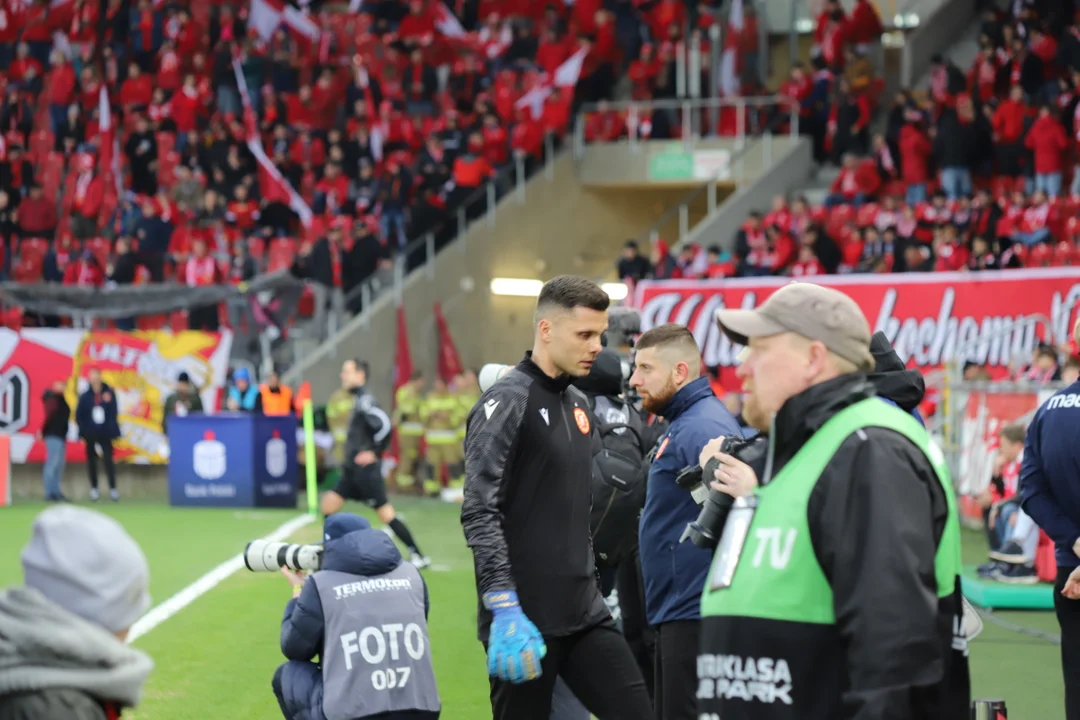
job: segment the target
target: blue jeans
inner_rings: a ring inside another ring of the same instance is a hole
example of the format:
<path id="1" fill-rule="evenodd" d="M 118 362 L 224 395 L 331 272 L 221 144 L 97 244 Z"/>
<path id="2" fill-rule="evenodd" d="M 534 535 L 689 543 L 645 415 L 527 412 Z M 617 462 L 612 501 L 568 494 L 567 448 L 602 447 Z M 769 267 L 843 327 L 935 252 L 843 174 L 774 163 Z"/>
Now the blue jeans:
<path id="1" fill-rule="evenodd" d="M 925 202 L 927 198 L 927 190 L 925 182 L 909 185 L 906 192 L 906 205 L 913 206 Z"/>
<path id="2" fill-rule="evenodd" d="M 1044 192 L 1051 198 L 1056 198 L 1060 196 L 1062 187 L 1062 173 L 1055 173 L 1035 174 L 1035 190 Z"/>
<path id="3" fill-rule="evenodd" d="M 1038 230 L 1030 232 L 1017 232 L 1013 234 L 1014 239 L 1029 247 L 1033 246 L 1041 242 L 1047 242 L 1051 240 L 1050 231 L 1048 228 L 1042 228 Z"/>
<path id="4" fill-rule="evenodd" d="M 239 114 L 242 108 L 240 102 L 238 91 L 230 87 L 220 86 L 217 91 L 217 105 L 219 110 L 223 113 L 230 113 Z M 251 99 L 254 104 L 255 99 L 253 96 Z"/>
<path id="5" fill-rule="evenodd" d="M 50 127 L 51 131 L 54 135 L 58 134 L 61 128 L 66 124 L 67 114 L 67 106 L 58 104 L 50 104 L 49 109 Z"/>
<path id="6" fill-rule="evenodd" d="M 390 242 L 391 232 L 392 226 L 396 226 L 396 236 L 399 247 L 403 252 L 406 247 L 408 242 L 405 231 L 405 219 L 403 210 L 399 208 L 391 208 L 383 207 L 380 218 L 380 227 L 383 238 L 386 242 Z"/>
<path id="7" fill-rule="evenodd" d="M 59 498 L 61 494 L 61 481 L 66 465 L 66 441 L 64 437 L 45 436 L 44 440 L 46 448 L 46 458 L 43 468 L 43 480 L 45 499 L 49 500 Z"/>
<path id="8" fill-rule="evenodd" d="M 960 197 L 971 196 L 972 192 L 972 179 L 970 170 L 963 167 L 946 167 L 941 169 L 941 181 L 942 187 L 947 197 L 950 201 L 959 199 Z"/>
<path id="9" fill-rule="evenodd" d="M 824 205 L 828 208 L 832 208 L 841 205 L 848 204 L 856 208 L 860 207 L 866 200 L 864 193 L 856 193 L 855 197 L 850 199 L 839 193 L 834 193 L 829 195 L 825 198 Z"/>
<path id="10" fill-rule="evenodd" d="M 995 522 L 993 531 L 998 539 L 999 547 L 1006 542 L 1009 529 L 1009 521 L 1019 508 L 1018 505 L 1010 503 L 1002 506 L 999 511 Z"/>

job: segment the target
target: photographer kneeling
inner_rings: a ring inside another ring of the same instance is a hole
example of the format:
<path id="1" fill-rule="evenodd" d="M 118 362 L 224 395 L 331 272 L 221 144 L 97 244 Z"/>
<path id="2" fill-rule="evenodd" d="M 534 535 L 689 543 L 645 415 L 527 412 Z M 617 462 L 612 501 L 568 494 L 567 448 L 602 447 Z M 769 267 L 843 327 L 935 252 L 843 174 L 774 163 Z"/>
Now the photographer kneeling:
<path id="1" fill-rule="evenodd" d="M 432 664 L 426 620 L 429 607 L 427 588 L 418 570 L 404 559 L 391 538 L 381 531 L 373 530 L 366 518 L 339 512 L 325 519 L 324 540 L 320 569 L 309 577 L 281 568 L 294 587 L 293 598 L 286 607 L 281 632 L 281 650 L 289 661 L 278 668 L 273 679 L 273 689 L 286 720 L 357 720 L 370 717 L 386 720 L 436 720 L 440 713 L 440 702 Z"/>
<path id="2" fill-rule="evenodd" d="M 866 372 L 874 367 L 868 323 L 856 303 L 838 290 L 796 282 L 777 290 L 756 310 L 719 310 L 716 317 L 723 333 L 749 349 L 737 371 L 748 397 L 743 415 L 751 426 L 769 434 L 764 466 L 738 460 L 742 452 L 715 454 L 721 440 L 711 442 L 702 454 L 714 490 L 735 497 L 704 588 L 698 669 L 698 708 L 704 718 L 718 715 L 726 720 L 814 720 L 906 718 L 949 719 L 968 716 L 970 699 L 965 636 L 953 637 L 953 629 L 964 625 L 959 583 L 959 527 L 948 473 L 941 455 L 914 417 L 879 400 Z"/>

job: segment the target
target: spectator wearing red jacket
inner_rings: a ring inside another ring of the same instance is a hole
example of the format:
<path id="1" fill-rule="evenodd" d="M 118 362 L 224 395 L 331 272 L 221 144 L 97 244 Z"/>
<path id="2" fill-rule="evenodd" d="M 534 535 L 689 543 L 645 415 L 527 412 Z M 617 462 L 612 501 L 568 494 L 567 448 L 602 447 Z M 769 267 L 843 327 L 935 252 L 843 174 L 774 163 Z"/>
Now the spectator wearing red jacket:
<path id="1" fill-rule="evenodd" d="M 931 179 L 932 144 L 924 131 L 921 121 L 922 115 L 916 111 L 907 111 L 905 118 L 906 122 L 901 129 L 899 137 L 899 149 L 901 160 L 902 181 L 907 185 L 906 202 L 909 206 L 915 206 L 926 201 L 927 195 L 927 184 Z"/>
<path id="2" fill-rule="evenodd" d="M 845 41 L 852 44 L 864 52 L 868 51 L 871 45 L 879 42 L 884 29 L 876 8 L 869 0 L 856 0 L 844 30 Z"/>
<path id="3" fill-rule="evenodd" d="M 75 99 L 76 76 L 73 67 L 60 51 L 54 51 L 51 58 L 52 68 L 46 77 L 46 90 L 49 106 L 49 113 L 51 129 L 55 136 L 64 127 L 67 113 L 67 108 Z"/>
<path id="4" fill-rule="evenodd" d="M 589 113 L 586 121 L 585 134 L 587 142 L 594 142 L 607 143 L 616 141 L 622 136 L 625 129 L 625 124 L 619 113 L 611 109 L 606 101 L 599 101 L 596 111 Z"/>
<path id="5" fill-rule="evenodd" d="M 805 245 L 800 248 L 797 261 L 792 266 L 790 271 L 791 277 L 806 277 L 826 274 L 824 268 L 814 252 L 813 248 L 809 245 Z"/>
<path id="6" fill-rule="evenodd" d="M 121 86 L 119 96 L 121 106 L 125 112 L 148 107 L 151 103 L 155 84 L 151 77 L 143 74 L 138 64 L 133 62 L 129 64 L 128 76 Z"/>
<path id="7" fill-rule="evenodd" d="M 1020 176 L 1023 168 L 1024 150 L 1024 124 L 1030 110 L 1024 101 L 1024 92 L 1021 86 L 1013 85 L 1010 89 L 1008 99 L 999 104 L 992 117 L 993 140 L 996 147 L 998 172 L 1005 176 L 1014 178 Z"/>
<path id="8" fill-rule="evenodd" d="M 85 155 L 79 159 L 79 172 L 75 179 L 71 203 L 71 232 L 77 239 L 89 239 L 97 236 L 99 214 L 104 200 L 103 193 L 104 189 L 101 179 L 94 174 L 95 162 L 93 156 Z"/>
<path id="9" fill-rule="evenodd" d="M 104 284 L 105 277 L 104 272 L 91 250 L 87 249 L 83 251 L 78 260 L 68 264 L 64 270 L 63 285 L 85 287 L 99 287 Z"/>
<path id="10" fill-rule="evenodd" d="M 843 159 L 843 166 L 830 187 L 830 194 L 825 200 L 825 206 L 830 208 L 843 204 L 851 204 L 857 207 L 865 203 L 876 190 L 879 183 L 876 168 L 872 160 L 864 162 L 853 154 L 846 154 Z"/>
<path id="11" fill-rule="evenodd" d="M 1052 241 L 1050 228 L 1053 210 L 1044 191 L 1038 190 L 1033 194 L 1031 204 L 1021 210 L 1019 217 L 1014 220 L 1012 238 L 1030 247 L 1040 243 Z"/>
<path id="12" fill-rule="evenodd" d="M 1032 125 L 1025 138 L 1025 146 L 1033 152 L 1034 160 L 1035 186 L 1036 190 L 1045 192 L 1052 199 L 1060 196 L 1062 185 L 1063 155 L 1069 144 L 1064 129 L 1048 104 L 1040 108 L 1038 117 Z"/>
<path id="13" fill-rule="evenodd" d="M 496 115 L 489 113 L 484 118 L 484 122 L 482 130 L 483 142 L 483 156 L 492 167 L 497 168 L 507 163 L 509 159 L 509 141 L 506 129 L 500 126 Z"/>
<path id="14" fill-rule="evenodd" d="M 431 44 L 435 33 L 435 22 L 431 12 L 425 11 L 423 0 L 412 0 L 409 4 L 409 12 L 401 21 L 398 28 L 398 37 L 407 48 L 425 47 Z"/>

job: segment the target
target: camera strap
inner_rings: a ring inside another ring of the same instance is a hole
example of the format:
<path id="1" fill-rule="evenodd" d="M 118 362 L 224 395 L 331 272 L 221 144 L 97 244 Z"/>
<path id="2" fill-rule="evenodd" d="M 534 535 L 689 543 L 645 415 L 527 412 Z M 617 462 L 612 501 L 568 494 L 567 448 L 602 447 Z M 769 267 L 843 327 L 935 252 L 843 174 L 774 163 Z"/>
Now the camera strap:
<path id="1" fill-rule="evenodd" d="M 744 549 L 746 541 L 759 501 L 757 494 L 738 497 L 729 512 L 725 526 L 713 560 L 708 583 L 710 590 L 719 590 L 729 588 L 732 582 Z"/>

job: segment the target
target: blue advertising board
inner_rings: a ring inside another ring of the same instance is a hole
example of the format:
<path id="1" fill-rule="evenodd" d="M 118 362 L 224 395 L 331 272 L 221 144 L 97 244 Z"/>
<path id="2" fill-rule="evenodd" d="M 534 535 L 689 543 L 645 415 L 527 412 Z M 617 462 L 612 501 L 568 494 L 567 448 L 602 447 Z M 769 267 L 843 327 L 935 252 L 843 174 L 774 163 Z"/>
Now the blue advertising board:
<path id="1" fill-rule="evenodd" d="M 240 413 L 227 413 L 215 415 L 172 416 L 167 424 L 170 449 L 168 476 L 170 506 L 231 507 L 295 507 L 297 500 L 297 459 L 296 436 L 297 422 L 294 416 L 269 416 Z"/>

